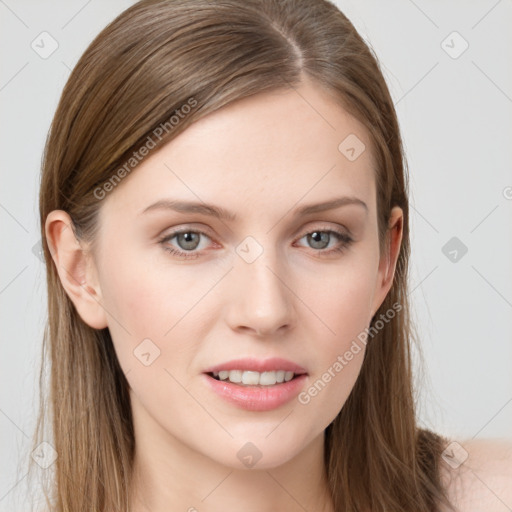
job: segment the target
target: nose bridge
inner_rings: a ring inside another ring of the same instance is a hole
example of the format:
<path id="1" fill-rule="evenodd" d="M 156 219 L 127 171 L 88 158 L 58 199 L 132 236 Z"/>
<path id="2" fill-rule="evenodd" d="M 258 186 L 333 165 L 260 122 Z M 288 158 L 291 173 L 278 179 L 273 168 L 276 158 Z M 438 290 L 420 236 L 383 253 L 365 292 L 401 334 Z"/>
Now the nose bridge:
<path id="1" fill-rule="evenodd" d="M 264 332 L 269 333 L 283 326 L 291 324 L 293 320 L 293 296 L 286 281 L 286 271 L 279 258 L 278 251 L 270 243 L 268 238 L 261 242 L 248 235 L 236 248 L 236 256 L 234 262 L 234 267 L 231 278 L 235 281 L 236 290 L 230 310 L 230 322 L 233 328 L 250 328 L 260 333 Z"/>

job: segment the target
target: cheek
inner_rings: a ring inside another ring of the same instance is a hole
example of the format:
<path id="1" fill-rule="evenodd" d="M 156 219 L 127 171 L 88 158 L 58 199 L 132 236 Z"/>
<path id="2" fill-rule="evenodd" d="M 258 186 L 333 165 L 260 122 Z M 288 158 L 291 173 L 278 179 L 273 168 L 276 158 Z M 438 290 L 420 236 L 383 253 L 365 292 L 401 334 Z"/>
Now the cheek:
<path id="1" fill-rule="evenodd" d="M 174 312 L 182 310 L 187 294 L 191 292 L 190 281 L 187 287 L 182 273 L 163 267 L 161 262 L 149 257 L 140 249 L 128 245 L 122 249 L 109 251 L 109 256 L 103 267 L 101 286 L 104 303 L 111 316 L 111 324 L 121 323 L 125 326 L 127 331 L 143 335 L 156 334 L 160 336 L 172 326 Z"/>
<path id="2" fill-rule="evenodd" d="M 150 366 L 166 368 L 180 367 L 187 354 L 193 354 L 197 344 L 201 338 L 200 333 L 209 328 L 208 317 L 204 315 L 204 307 L 213 308 L 212 303 L 208 301 L 208 292 L 219 279 L 221 270 L 202 274 L 195 270 L 193 265 L 172 265 L 161 255 L 152 259 L 132 248 L 119 251 L 112 251 L 102 267 L 101 287 L 104 306 L 108 313 L 109 321 L 109 330 L 122 368 L 127 371 L 133 367 L 139 367 L 141 361 L 135 359 L 140 353 L 145 354 L 149 352 L 151 357 L 158 356 Z M 201 323 L 196 320 L 201 312 Z M 182 367 L 188 366 L 183 362 Z"/>
<path id="3" fill-rule="evenodd" d="M 375 263 L 372 258 L 365 258 L 359 255 L 353 257 L 351 261 L 343 262 L 326 272 L 316 274 L 313 279 L 308 275 L 301 285 L 300 297 L 311 310 L 311 315 L 316 316 L 318 325 L 317 332 L 323 331 L 323 335 L 318 336 L 320 342 L 324 343 L 324 353 L 332 356 L 333 350 L 340 350 L 363 330 L 368 327 L 371 317 L 371 309 L 377 276 Z"/>
<path id="4" fill-rule="evenodd" d="M 312 374 L 307 387 L 299 398 L 299 402 L 304 406 L 312 407 L 322 420 L 328 423 L 336 416 L 351 392 L 360 372 L 366 347 L 366 334 L 371 318 L 371 307 L 377 276 L 377 261 L 370 251 L 366 255 L 359 253 L 357 257 L 344 265 L 340 264 L 333 272 L 324 274 L 315 279 L 315 286 L 308 286 L 304 283 L 301 296 L 306 304 L 311 304 L 314 314 L 306 324 L 311 328 L 310 337 L 315 340 L 315 360 Z"/>
<path id="5" fill-rule="evenodd" d="M 326 427 L 337 415 L 345 403 L 353 388 L 360 372 L 366 348 L 365 340 L 362 335 L 369 324 L 369 306 L 372 286 L 350 285 L 345 280 L 340 286 L 317 298 L 315 304 L 321 312 L 322 323 L 312 332 L 315 340 L 315 353 L 311 365 L 311 371 L 306 388 L 298 397 L 299 404 L 316 417 L 318 421 Z"/>
<path id="6" fill-rule="evenodd" d="M 154 268 L 141 260 L 132 248 L 117 245 L 109 247 L 108 256 L 104 261 L 101 270 L 101 282 L 102 302 L 108 314 L 108 327 L 121 365 L 125 371 L 130 370 L 135 362 L 140 362 L 135 359 L 137 347 L 143 342 L 149 350 L 151 344 L 144 340 L 151 340 L 157 348 L 152 350 L 152 358 L 162 345 L 161 340 L 164 329 L 164 324 L 172 321 L 169 314 L 172 310 L 172 304 L 169 304 L 169 296 L 164 301 L 162 296 L 164 287 L 160 276 L 155 275 Z"/>

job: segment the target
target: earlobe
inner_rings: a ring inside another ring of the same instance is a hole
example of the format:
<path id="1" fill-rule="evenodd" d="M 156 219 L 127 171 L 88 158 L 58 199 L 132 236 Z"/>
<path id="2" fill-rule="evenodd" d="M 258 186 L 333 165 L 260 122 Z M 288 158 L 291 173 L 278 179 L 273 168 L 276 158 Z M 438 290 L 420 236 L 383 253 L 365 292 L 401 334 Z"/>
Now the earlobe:
<path id="1" fill-rule="evenodd" d="M 72 225 L 72 219 L 64 210 L 54 210 L 47 217 L 45 225 L 45 233 L 49 248 L 51 254 L 62 285 L 83 321 L 95 329 L 101 329 L 107 327 L 107 319 L 104 308 L 101 303 L 101 291 L 95 270 L 94 263 L 89 256 L 86 249 L 75 236 Z"/>

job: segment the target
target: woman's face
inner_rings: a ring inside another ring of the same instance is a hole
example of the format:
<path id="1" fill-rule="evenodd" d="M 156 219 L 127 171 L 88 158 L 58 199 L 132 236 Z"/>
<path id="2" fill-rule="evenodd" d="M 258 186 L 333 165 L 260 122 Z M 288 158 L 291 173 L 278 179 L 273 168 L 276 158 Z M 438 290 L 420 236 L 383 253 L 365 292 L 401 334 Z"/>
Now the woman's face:
<path id="1" fill-rule="evenodd" d="M 246 98 L 203 118 L 158 151 L 152 153 L 103 200 L 95 265 L 100 303 L 123 371 L 129 383 L 136 430 L 159 444 L 165 439 L 231 467 L 249 467 L 255 459 L 260 468 L 276 466 L 290 460 L 321 435 L 343 406 L 360 372 L 365 346 L 359 339 L 390 288 L 394 263 L 379 260 L 375 181 L 368 137 L 362 125 L 344 112 L 324 91 L 306 82 L 299 88 Z M 264 379 L 257 387 L 218 380 L 208 373 L 223 365 L 226 369 L 218 376 L 251 383 Z M 303 375 L 283 383 L 271 383 L 293 367 Z M 229 363 L 237 359 L 252 359 L 248 362 Z M 320 206 L 339 201 L 333 208 Z"/>

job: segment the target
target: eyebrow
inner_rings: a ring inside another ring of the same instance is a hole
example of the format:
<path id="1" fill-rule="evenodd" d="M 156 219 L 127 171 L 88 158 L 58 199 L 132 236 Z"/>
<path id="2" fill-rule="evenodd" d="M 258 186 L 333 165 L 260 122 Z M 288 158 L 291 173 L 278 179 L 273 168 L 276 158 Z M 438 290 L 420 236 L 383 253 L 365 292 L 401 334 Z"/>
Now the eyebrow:
<path id="1" fill-rule="evenodd" d="M 237 215 L 219 206 L 198 202 L 168 199 L 162 199 L 147 207 L 141 212 L 141 215 L 151 211 L 160 210 L 170 210 L 182 213 L 196 213 L 214 217 L 221 220 L 231 221 L 233 222 L 237 220 Z M 295 210 L 293 216 L 304 216 L 337 208 L 348 205 L 357 205 L 362 206 L 368 213 L 368 208 L 365 202 L 358 198 L 345 196 L 329 200 L 324 202 L 311 204 L 303 206 Z"/>

